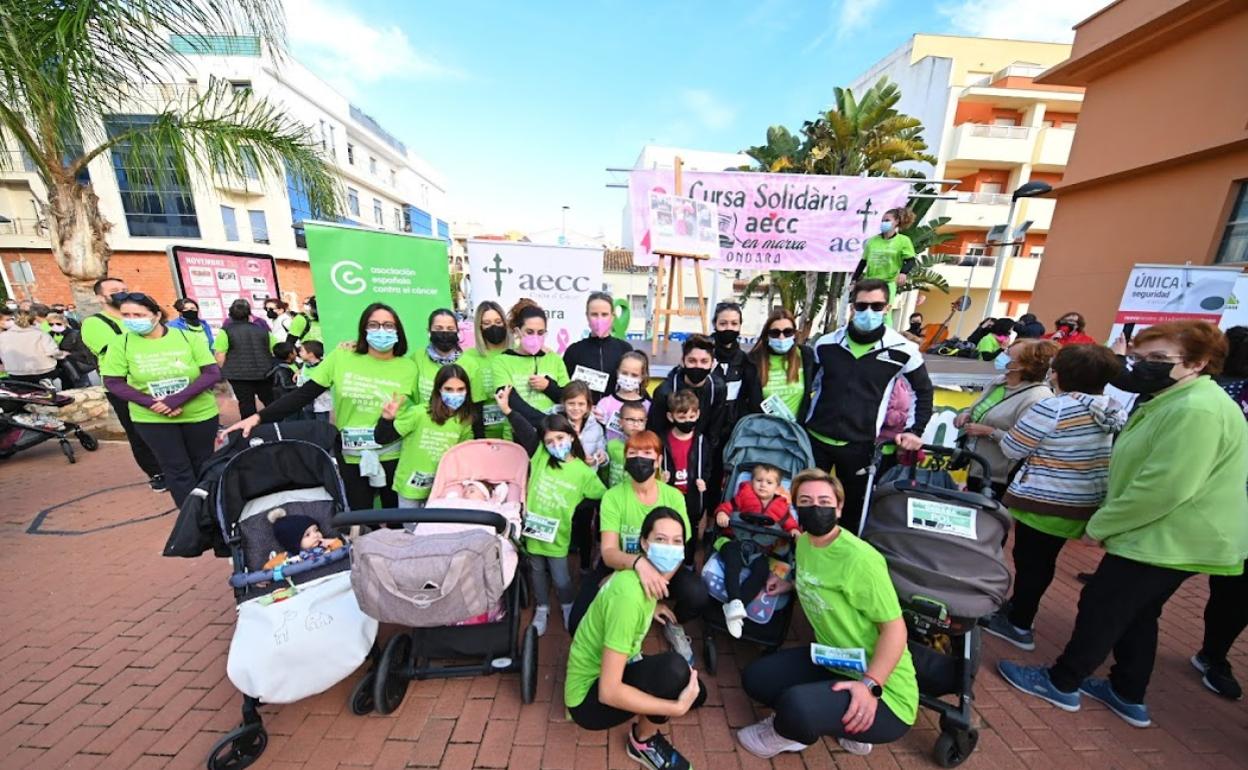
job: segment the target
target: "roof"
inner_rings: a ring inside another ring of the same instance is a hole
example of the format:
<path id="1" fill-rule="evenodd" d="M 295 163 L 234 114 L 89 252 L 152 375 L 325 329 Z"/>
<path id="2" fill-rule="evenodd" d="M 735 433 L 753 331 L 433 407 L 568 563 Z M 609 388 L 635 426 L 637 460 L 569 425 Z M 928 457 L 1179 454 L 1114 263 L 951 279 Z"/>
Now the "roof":
<path id="1" fill-rule="evenodd" d="M 633 252 L 628 249 L 605 249 L 603 257 L 603 272 L 624 273 L 634 273 L 646 271 L 650 268 L 639 267 L 633 264 Z"/>

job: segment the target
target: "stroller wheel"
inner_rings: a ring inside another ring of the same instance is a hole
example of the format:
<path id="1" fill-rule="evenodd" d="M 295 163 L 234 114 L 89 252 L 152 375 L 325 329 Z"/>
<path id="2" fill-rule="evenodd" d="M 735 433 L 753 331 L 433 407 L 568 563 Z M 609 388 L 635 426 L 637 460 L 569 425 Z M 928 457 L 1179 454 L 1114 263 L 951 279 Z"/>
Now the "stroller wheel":
<path id="1" fill-rule="evenodd" d="M 522 644 L 521 659 L 521 688 L 522 704 L 531 704 L 535 698 L 538 672 L 538 653 L 539 639 L 536 627 L 531 624 L 526 628 Z"/>
<path id="2" fill-rule="evenodd" d="M 978 730 L 972 729 L 964 732 L 944 732 L 938 738 L 933 750 L 933 758 L 940 767 L 951 768 L 960 765 L 974 752 L 978 742 Z"/>
<path id="3" fill-rule="evenodd" d="M 374 711 L 376 703 L 374 695 L 375 672 L 371 670 L 359 680 L 353 689 L 349 703 L 352 713 L 358 716 L 364 716 Z"/>
<path id="4" fill-rule="evenodd" d="M 253 764 L 267 748 L 267 733 L 262 724 L 254 723 L 243 725 L 226 734 L 213 747 L 207 761 L 207 770 L 240 770 Z"/>
<path id="5" fill-rule="evenodd" d="M 714 638 L 708 631 L 704 631 L 703 642 L 703 657 L 705 670 L 711 675 L 715 675 L 717 671 L 717 662 L 718 652 Z"/>
<path id="6" fill-rule="evenodd" d="M 70 464 L 75 464 L 77 460 L 72 446 L 68 440 L 62 438 L 59 443 L 62 451 L 67 458 Z"/>
<path id="7" fill-rule="evenodd" d="M 405 696 L 409 681 L 403 670 L 409 659 L 412 647 L 412 639 L 408 633 L 400 633 L 391 638 L 387 643 L 377 667 L 373 689 L 376 711 L 383 715 L 390 714 L 399 707 Z"/>
<path id="8" fill-rule="evenodd" d="M 99 449 L 99 443 L 97 439 L 89 433 L 80 429 L 75 431 L 75 436 L 83 448 L 87 451 L 93 452 Z"/>

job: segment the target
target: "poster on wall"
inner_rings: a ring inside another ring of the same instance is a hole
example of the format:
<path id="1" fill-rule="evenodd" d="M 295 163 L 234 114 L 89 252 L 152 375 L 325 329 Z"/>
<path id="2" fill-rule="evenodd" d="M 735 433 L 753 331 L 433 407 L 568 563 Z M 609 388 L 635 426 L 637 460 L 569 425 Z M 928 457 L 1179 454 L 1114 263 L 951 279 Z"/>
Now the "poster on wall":
<path id="1" fill-rule="evenodd" d="M 630 213 L 635 265 L 653 266 L 660 252 L 648 223 L 651 195 L 676 195 L 717 206 L 718 259 L 713 256 L 708 265 L 730 269 L 852 272 L 858 264 L 865 241 L 877 233 L 884 211 L 906 204 L 911 188 L 909 181 L 889 178 L 779 174 L 729 171 L 725 172 L 683 171 L 682 190 L 675 190 L 672 169 L 645 169 L 630 171 L 629 188 Z"/>
<path id="2" fill-rule="evenodd" d="M 271 255 L 229 251 L 207 248 L 174 245 L 168 248 L 168 252 L 178 297 L 194 299 L 199 306 L 201 318 L 218 328 L 226 317 L 230 304 L 240 298 L 248 300 L 253 305 L 253 312 L 260 313 L 266 297 L 280 297 L 275 260 Z"/>
<path id="3" fill-rule="evenodd" d="M 486 299 L 497 302 L 507 311 L 521 298 L 529 298 L 538 303 L 548 314 L 546 348 L 561 354 L 573 343 L 588 335 L 585 304 L 588 293 L 603 290 L 602 249 L 483 240 L 468 242 L 468 260 L 475 274 L 471 287 L 473 308 Z"/>
<path id="4" fill-rule="evenodd" d="M 704 256 L 718 258 L 720 250 L 718 222 L 718 209 L 715 204 L 651 191 L 648 198 L 647 221 L 651 239 L 650 246 L 654 253 L 688 256 Z"/>
<path id="5" fill-rule="evenodd" d="M 431 310 L 451 306 L 447 243 L 444 239 L 319 222 L 305 222 L 308 255 L 326 350 L 345 340 L 356 338 L 360 313 L 370 304 L 380 302 L 394 307 L 403 324 L 409 351 L 423 350 L 428 344 L 427 319 Z"/>
<path id="6" fill-rule="evenodd" d="M 1240 274 L 1239 269 L 1206 266 L 1160 265 L 1143 264 L 1134 266 L 1127 280 L 1108 341 L 1111 343 L 1123 335 L 1129 339 L 1137 332 L 1149 326 L 1171 320 L 1202 320 L 1216 325 L 1220 323 Z"/>
<path id="7" fill-rule="evenodd" d="M 1228 299 L 1227 304 L 1219 324 L 1220 328 L 1224 330 L 1239 326 L 1248 326 L 1248 273 L 1239 273 L 1236 278 L 1232 294 Z"/>

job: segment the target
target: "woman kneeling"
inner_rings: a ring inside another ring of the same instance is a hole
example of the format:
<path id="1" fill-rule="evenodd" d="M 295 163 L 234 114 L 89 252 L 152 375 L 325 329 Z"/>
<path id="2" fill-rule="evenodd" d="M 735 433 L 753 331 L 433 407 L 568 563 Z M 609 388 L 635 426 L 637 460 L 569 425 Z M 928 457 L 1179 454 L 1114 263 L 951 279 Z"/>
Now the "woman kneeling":
<path id="1" fill-rule="evenodd" d="M 706 696 L 695 671 L 675 651 L 654 655 L 641 655 L 641 646 L 655 615 L 671 612 L 646 593 L 635 570 L 622 570 L 613 573 L 597 594 L 577 629 L 570 649 L 564 695 L 573 722 L 588 730 L 606 730 L 636 718 L 626 749 L 632 759 L 654 770 L 683 770 L 691 765 L 677 752 L 660 732 L 658 726 L 703 704 Z M 680 568 L 684 558 L 685 527 L 682 517 L 672 508 L 657 507 L 647 515 L 641 527 L 640 545 L 650 563 L 668 580 Z"/>

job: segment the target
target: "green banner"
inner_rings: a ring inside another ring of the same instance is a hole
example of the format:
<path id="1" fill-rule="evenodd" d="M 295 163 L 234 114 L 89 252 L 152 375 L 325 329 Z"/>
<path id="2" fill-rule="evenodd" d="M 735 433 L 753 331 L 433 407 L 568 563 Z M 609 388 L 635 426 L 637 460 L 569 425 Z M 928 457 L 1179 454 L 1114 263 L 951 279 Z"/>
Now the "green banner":
<path id="1" fill-rule="evenodd" d="M 409 352 L 422 350 L 428 345 L 427 318 L 432 309 L 451 306 L 447 242 L 440 239 L 333 224 L 306 222 L 305 227 L 308 254 L 317 301 L 317 309 L 327 350 L 343 341 L 356 339 L 360 313 L 369 304 L 380 302 L 392 306 L 399 314 L 406 334 Z"/>

